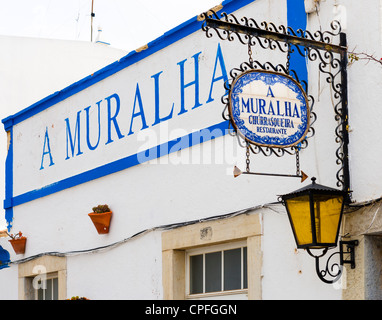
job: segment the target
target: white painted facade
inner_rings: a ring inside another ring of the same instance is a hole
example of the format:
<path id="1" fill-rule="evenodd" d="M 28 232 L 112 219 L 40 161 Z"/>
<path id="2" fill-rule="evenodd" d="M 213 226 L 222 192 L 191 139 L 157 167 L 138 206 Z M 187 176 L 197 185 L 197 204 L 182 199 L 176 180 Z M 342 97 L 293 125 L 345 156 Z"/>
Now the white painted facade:
<path id="1" fill-rule="evenodd" d="M 277 203 L 277 196 L 302 187 L 299 179 L 255 176 L 232 177 L 233 165 L 245 169 L 245 149 L 238 146 L 236 138 L 225 134 L 222 116 L 223 75 L 248 60 L 247 47 L 236 41 L 220 41 L 216 35 L 208 39 L 199 28 L 190 33 L 189 29 L 199 23 L 196 17 L 151 43 L 142 51 L 132 53 L 95 73 L 44 99 L 31 107 L 32 116 L 23 111 L 3 121 L 7 130 L 12 132 L 12 201 L 5 204 L 8 210 L 12 209 L 11 234 L 20 231 L 28 238 L 25 255 L 15 255 L 8 241 L 1 237 L 0 245 L 11 254 L 11 266 L 0 270 L 0 299 L 17 299 L 26 295 L 20 288 L 19 279 L 23 265 L 42 257 L 58 255 L 66 258 L 65 275 L 66 297 L 83 296 L 93 299 L 165 299 L 166 295 L 163 282 L 164 275 L 163 234 L 182 225 L 194 225 L 204 221 L 225 220 L 227 216 L 258 215 L 261 228 L 261 274 L 257 297 L 264 299 L 342 299 L 342 288 L 321 283 L 315 274 L 314 261 L 304 250 L 297 250 L 284 207 Z M 380 197 L 382 187 L 377 161 L 379 139 L 372 139 L 379 131 L 378 119 L 382 68 L 372 63 L 357 61 L 348 69 L 349 85 L 350 158 L 352 201 L 359 203 Z M 336 188 L 336 162 L 335 121 L 329 85 L 317 71 L 317 63 L 307 62 L 309 92 L 314 96 L 317 121 L 313 124 L 316 132 L 300 155 L 302 170 L 322 184 Z M 307 15 L 307 29 L 313 31 L 322 27 L 325 31 L 341 9 L 341 23 L 345 25 L 349 47 L 382 56 L 381 29 L 381 1 L 373 0 L 371 6 L 364 6 L 358 1 L 327 1 L 321 1 L 317 11 Z M 252 1 L 224 1 L 221 11 L 230 10 L 238 17 L 251 17 L 258 21 L 270 21 L 277 25 L 288 25 L 287 1 L 265 0 Z M 292 155 L 279 158 L 251 155 L 251 169 L 258 172 L 295 173 L 295 159 Z M 98 235 L 87 214 L 94 205 L 107 203 L 113 212 L 110 231 L 107 235 Z M 254 47 L 253 54 L 255 60 L 286 64 L 286 54 Z M 195 133 L 206 128 L 213 131 L 203 143 L 193 138 Z M 245 291 L 229 299 L 248 297 Z"/>
<path id="2" fill-rule="evenodd" d="M 88 42 L 77 41 L 57 40 L 38 38 L 0 36 L 0 41 L 5 49 L 0 52 L 0 68 L 1 72 L 0 85 L 3 89 L 0 99 L 0 118 L 2 119 L 23 109 L 33 104 L 54 92 L 58 91 L 117 60 L 128 52 L 105 45 Z M 1 131 L 0 150 L 6 150 L 6 132 Z M 4 170 L 0 170 L 0 193 L 4 195 Z M 1 162 L 5 164 L 6 152 L 0 152 Z M 0 217 L 0 229 L 5 229 L 5 222 Z"/>

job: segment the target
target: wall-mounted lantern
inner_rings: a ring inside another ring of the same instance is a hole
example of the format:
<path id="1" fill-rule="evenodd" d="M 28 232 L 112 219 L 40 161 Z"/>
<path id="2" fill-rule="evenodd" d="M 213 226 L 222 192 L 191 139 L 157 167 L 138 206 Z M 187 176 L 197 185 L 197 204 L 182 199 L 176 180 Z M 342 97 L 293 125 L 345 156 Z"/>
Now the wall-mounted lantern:
<path id="1" fill-rule="evenodd" d="M 325 255 L 328 250 L 337 246 L 338 238 L 344 207 L 346 192 L 321 185 L 315 182 L 316 178 L 313 177 L 311 184 L 295 191 L 281 196 L 282 202 L 286 207 L 288 216 L 298 249 L 306 249 L 310 255 L 316 259 L 316 272 L 320 279 L 326 283 L 332 283 L 336 281 L 341 277 L 343 263 L 350 263 L 352 268 L 355 268 L 354 253 L 354 247 L 359 243 L 356 241 L 340 241 L 340 251 L 331 255 L 328 260 L 336 253 L 340 253 L 340 266 L 335 274 L 333 274 L 333 267 L 329 268 L 327 263 L 326 270 L 320 270 L 319 263 L 319 258 Z M 313 255 L 312 249 L 324 249 L 320 255 Z M 351 259 L 344 259 L 344 253 L 349 253 Z M 324 277 L 328 275 L 335 279 L 329 280 Z M 345 244 L 347 246 L 347 250 L 342 249 Z"/>

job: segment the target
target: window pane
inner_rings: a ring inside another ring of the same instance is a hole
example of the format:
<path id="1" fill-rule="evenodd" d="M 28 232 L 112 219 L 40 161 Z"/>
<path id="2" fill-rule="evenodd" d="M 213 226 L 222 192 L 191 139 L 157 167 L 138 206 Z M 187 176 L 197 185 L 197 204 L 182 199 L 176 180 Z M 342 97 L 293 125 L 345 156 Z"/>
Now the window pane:
<path id="1" fill-rule="evenodd" d="M 310 209 L 309 196 L 301 196 L 295 198 L 286 200 L 286 206 L 292 222 L 292 228 L 296 238 L 298 245 L 304 245 L 313 243 L 312 232 L 312 227 L 310 213 Z"/>
<path id="2" fill-rule="evenodd" d="M 203 255 L 196 255 L 190 257 L 190 294 L 204 293 L 203 292 Z"/>
<path id="3" fill-rule="evenodd" d="M 45 300 L 52 300 L 52 279 L 48 279 L 47 282 L 47 286 L 45 292 Z"/>
<path id="4" fill-rule="evenodd" d="M 342 206 L 343 198 L 342 196 L 333 196 L 328 199 L 328 196 L 319 195 L 315 195 L 314 198 L 315 222 L 317 242 L 322 243 L 331 243 L 335 244 L 339 225 L 340 221 L 340 215 Z"/>
<path id="5" fill-rule="evenodd" d="M 43 282 L 43 280 L 39 280 L 37 284 L 38 287 L 37 292 L 37 299 L 40 300 L 44 300 L 44 292 L 46 288 L 46 281 Z"/>
<path id="6" fill-rule="evenodd" d="M 37 299 L 39 300 L 43 300 L 43 288 L 42 290 L 41 288 L 37 290 Z"/>
<path id="7" fill-rule="evenodd" d="M 224 251 L 224 290 L 230 290 L 241 289 L 241 248 L 233 249 Z"/>
<path id="8" fill-rule="evenodd" d="M 220 291 L 222 290 L 221 281 L 221 252 L 212 252 L 214 253 L 209 253 L 205 255 L 205 292 L 209 292 Z"/>
<path id="9" fill-rule="evenodd" d="M 58 300 L 58 278 L 54 278 L 53 281 L 53 300 Z"/>
<path id="10" fill-rule="evenodd" d="M 243 250 L 243 288 L 246 289 L 248 288 L 247 275 L 247 247 L 244 247 Z"/>

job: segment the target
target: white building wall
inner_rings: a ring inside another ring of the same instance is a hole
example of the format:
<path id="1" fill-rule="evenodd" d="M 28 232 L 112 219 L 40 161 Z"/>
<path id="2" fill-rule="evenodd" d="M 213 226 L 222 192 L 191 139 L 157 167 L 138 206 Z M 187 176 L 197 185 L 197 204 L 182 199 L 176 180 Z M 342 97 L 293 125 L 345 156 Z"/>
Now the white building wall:
<path id="1" fill-rule="evenodd" d="M 380 107 L 380 89 L 382 84 L 381 69 L 381 65 L 369 60 L 358 60 L 349 69 L 349 106 L 350 132 L 351 145 L 350 146 L 352 166 L 351 170 L 353 196 L 355 200 L 360 202 L 381 197 L 382 191 L 382 187 L 380 182 L 382 178 L 377 159 L 380 157 L 380 151 L 382 146 L 379 138 L 379 120 L 382 116 Z M 380 9 L 381 5 L 380 1 L 373 1 L 367 6 L 360 5 L 357 1 L 353 1 L 351 6 L 346 6 L 348 19 L 347 28 L 349 43 L 349 49 L 359 53 L 366 53 L 373 56 L 379 60 L 382 56 L 382 35 L 380 31 L 382 20 Z"/>
<path id="2" fill-rule="evenodd" d="M 0 53 L 0 87 L 2 88 L 0 98 L 0 118 L 2 119 L 23 109 L 39 101 L 54 92 L 59 91 L 73 83 L 98 70 L 126 55 L 126 51 L 95 43 L 78 41 L 56 40 L 39 38 L 17 37 L 0 35 L 0 41 L 4 49 Z M 0 134 L 0 163 L 5 164 L 7 141 L 6 133 L 2 130 Z M 4 170 L 0 170 L 0 194 L 4 195 Z M 0 222 L 0 230 L 5 229 L 5 223 L 2 216 Z"/>
<path id="3" fill-rule="evenodd" d="M 17 300 L 18 298 L 18 269 L 17 265 L 13 265 L 12 267 L 2 269 L 1 279 L 0 281 L 2 290 L 1 288 L 0 299 L 3 300 Z M 2 243 L 3 248 L 5 248 L 5 244 L 3 247 L 3 240 Z"/>
<path id="4" fill-rule="evenodd" d="M 376 160 L 379 156 L 380 145 L 381 141 L 372 137 L 378 136 L 378 120 L 382 114 L 379 105 L 382 80 L 379 63 L 369 59 L 356 61 L 348 67 L 348 92 L 349 126 L 350 174 L 352 197 L 355 202 L 362 202 L 380 197 L 382 193 L 381 174 Z M 381 5 L 380 0 L 372 0 L 367 4 L 357 1 L 347 1 L 338 0 L 334 1 L 321 1 L 318 12 L 309 14 L 307 29 L 312 30 L 327 29 L 331 21 L 335 19 L 341 22 L 342 30 L 347 34 L 348 50 L 360 54 L 361 59 L 367 57 L 361 54 L 367 54 L 379 60 L 382 56 Z M 323 75 L 309 83 L 315 86 L 314 94 L 321 97 L 325 94 L 320 91 L 329 88 Z M 324 107 L 332 108 L 333 102 L 329 100 L 326 106 L 320 104 L 320 108 Z"/>
<path id="5" fill-rule="evenodd" d="M 14 256 L 8 243 L 1 244 L 10 252 L 13 261 L 52 251 L 67 255 L 67 296 L 83 295 L 93 299 L 163 299 L 161 249 L 161 229 L 155 229 L 125 242 L 115 248 L 89 253 L 79 253 L 120 242 L 141 232 L 165 225 L 202 219 L 256 207 L 263 217 L 262 249 L 263 253 L 262 299 L 341 299 L 341 290 L 321 283 L 315 274 L 314 260 L 301 250 L 296 250 L 286 213 L 281 205 L 257 207 L 278 201 L 276 196 L 302 187 L 299 180 L 268 177 L 241 176 L 234 179 L 231 171 L 235 164 L 244 169 L 244 150 L 236 145 L 236 138 L 224 136 L 100 178 L 18 205 L 14 207 L 13 233 L 20 230 L 29 237 L 25 256 Z M 206 105 L 218 43 L 217 36 L 207 39 L 202 31 L 197 32 L 177 42 L 44 111 L 14 126 L 14 196 L 20 195 L 128 155 L 135 150 L 148 148 L 150 143 L 137 137 L 147 138 L 151 132 L 157 139 L 152 145 L 167 141 L 162 132 L 180 136 L 222 121 L 220 97 L 224 92 L 217 81 L 214 91 L 215 102 Z M 105 146 L 92 153 L 84 149 L 84 154 L 65 161 L 65 148 L 51 135 L 52 148 L 61 146 L 61 154 L 55 153 L 55 166 L 43 176 L 38 169 L 41 163 L 41 152 L 31 153 L 32 167 L 22 159 L 25 146 L 36 143 L 22 136 L 27 132 L 32 137 L 43 136 L 46 128 L 65 137 L 65 118 L 69 116 L 74 126 L 77 112 L 98 101 L 117 92 L 121 99 L 121 113 L 118 117 L 124 134 L 129 131 L 130 119 L 125 117 L 131 115 L 138 82 L 149 124 L 153 123 L 152 115 L 154 102 L 152 76 L 162 70 L 160 104 L 169 107 L 175 103 L 174 114 L 179 112 L 179 89 L 172 77 L 179 76 L 178 62 L 187 59 L 186 67 L 192 70 L 194 66 L 192 56 L 199 51 L 201 107 L 192 111 L 193 95 L 185 101 L 189 112 L 157 127 L 151 127 L 138 133 L 141 124 L 137 119 L 135 136 L 113 142 L 111 153 L 104 153 Z M 365 121 L 366 115 L 377 110 L 379 77 L 375 67 L 358 62 L 349 69 L 349 101 L 351 132 L 351 158 L 353 199 L 361 201 L 377 196 L 382 186 L 381 179 L 372 179 L 371 175 L 379 167 L 375 160 L 377 149 L 366 148 L 363 132 L 378 132 L 378 122 Z M 311 177 L 316 175 L 319 183 L 335 187 L 336 179 L 335 151 L 337 147 L 334 134 L 333 108 L 330 101 L 328 84 L 316 74 L 314 68 L 310 64 L 309 90 L 316 100 L 315 109 L 318 119 L 315 124 L 316 134 L 309 142 L 309 147 L 301 152 L 302 169 Z M 258 0 L 237 11 L 234 15 L 252 17 L 259 21 L 272 21 L 277 25 L 286 23 L 285 2 L 282 7 L 274 1 Z M 346 1 L 348 42 L 369 45 L 361 31 L 354 31 L 366 20 L 372 25 L 369 30 L 379 30 L 380 21 L 379 10 L 365 13 L 364 20 L 353 18 L 359 8 L 355 1 Z M 295 158 L 286 156 L 280 159 L 252 156 L 253 171 L 291 173 L 295 170 Z M 108 203 L 113 212 L 110 234 L 99 236 L 87 215 L 93 206 L 101 203 Z M 248 58 L 246 46 L 226 41 L 220 43 L 228 71 Z M 334 18 L 333 7 L 334 1 L 321 1 L 319 15 L 324 30 L 329 28 L 328 22 Z M 285 55 L 264 51 L 256 46 L 253 51 L 257 59 L 285 64 Z M 8 268 L 0 271 L 0 281 L 12 287 L 15 281 L 9 274 L 16 275 L 17 263 Z M 5 291 L 0 288 L 0 298 L 17 299 L 17 290 Z M 187 160 L 199 155 L 202 148 L 207 160 L 198 164 Z M 373 89 L 365 111 L 362 95 L 369 88 Z M 318 17 L 311 13 L 308 18 L 308 27 L 317 26 Z M 365 70 L 375 74 L 364 79 Z M 224 154 L 224 162 L 217 162 Z M 99 152 L 103 158 L 94 157 Z M 374 49 L 381 50 L 380 43 Z"/>
<path id="6" fill-rule="evenodd" d="M 163 299 L 162 278 L 161 267 L 162 263 L 161 250 L 161 232 L 157 231 L 152 231 L 129 240 L 113 248 L 106 249 L 99 253 L 92 253 L 75 256 L 68 258 L 67 263 L 68 272 L 67 275 L 68 289 L 67 287 L 68 297 L 77 296 L 91 297 L 91 299 L 109 300 L 121 299 L 138 300 L 152 300 Z"/>
<path id="7" fill-rule="evenodd" d="M 315 270 L 315 260 L 304 250 L 296 249 L 295 241 L 293 237 L 287 215 L 285 213 L 285 207 L 278 205 L 272 205 L 263 211 L 264 228 L 263 247 L 263 267 L 262 290 L 264 300 L 336 300 L 341 299 L 342 293 L 342 288 L 339 283 L 331 285 L 326 284 L 320 281 L 316 275 Z M 322 268 L 324 268 L 324 261 L 322 261 Z"/>

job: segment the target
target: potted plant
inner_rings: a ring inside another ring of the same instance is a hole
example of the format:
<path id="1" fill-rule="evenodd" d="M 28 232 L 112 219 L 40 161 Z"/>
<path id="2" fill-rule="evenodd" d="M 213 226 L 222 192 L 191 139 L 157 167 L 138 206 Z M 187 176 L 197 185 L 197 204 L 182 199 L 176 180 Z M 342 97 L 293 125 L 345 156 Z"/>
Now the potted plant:
<path id="1" fill-rule="evenodd" d="M 12 234 L 7 234 L 13 239 L 9 240 L 8 240 L 11 244 L 16 254 L 24 254 L 25 252 L 26 242 L 27 238 L 25 236 L 24 237 L 20 231 L 18 233 L 14 235 Z"/>
<path id="2" fill-rule="evenodd" d="M 106 234 L 109 232 L 109 228 L 112 215 L 112 212 L 106 203 L 105 205 L 99 205 L 95 207 L 92 208 L 93 212 L 88 214 L 96 228 L 98 233 L 101 234 Z"/>
<path id="3" fill-rule="evenodd" d="M 74 296 L 69 299 L 65 299 L 68 300 L 91 300 L 85 297 Z"/>

